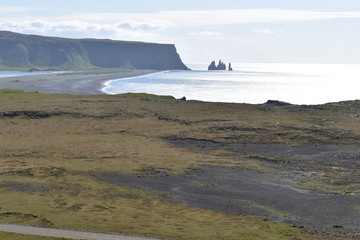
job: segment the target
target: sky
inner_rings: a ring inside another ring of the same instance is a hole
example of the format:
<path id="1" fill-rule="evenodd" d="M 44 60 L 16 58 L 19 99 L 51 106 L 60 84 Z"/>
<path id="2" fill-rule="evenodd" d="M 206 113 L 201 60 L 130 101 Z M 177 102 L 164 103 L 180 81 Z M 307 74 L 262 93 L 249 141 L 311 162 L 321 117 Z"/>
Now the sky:
<path id="1" fill-rule="evenodd" d="M 183 0 L 179 1 L 159 0 L 95 0 L 63 0 L 59 1 L 39 0 L 0 0 L 0 30 L 50 36 L 77 38 L 95 38 L 152 42 L 175 44 L 179 54 L 186 64 L 203 63 L 221 59 L 226 62 L 293 63 L 327 63 L 360 64 L 360 0 L 214 0 Z"/>

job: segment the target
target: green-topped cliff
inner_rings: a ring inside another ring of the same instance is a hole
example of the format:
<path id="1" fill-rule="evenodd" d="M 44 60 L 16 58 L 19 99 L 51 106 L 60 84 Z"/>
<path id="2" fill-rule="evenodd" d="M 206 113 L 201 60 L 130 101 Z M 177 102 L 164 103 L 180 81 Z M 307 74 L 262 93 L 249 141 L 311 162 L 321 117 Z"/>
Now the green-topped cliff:
<path id="1" fill-rule="evenodd" d="M 62 70 L 79 69 L 99 67 L 104 68 L 130 67 L 141 69 L 172 70 L 173 69 L 188 70 L 181 60 L 173 44 L 163 44 L 139 42 L 120 41 L 93 39 L 73 39 L 27 35 L 4 31 L 0 31 L 0 68 L 5 69 L 32 69 L 32 68 L 44 70 L 51 69 Z"/>

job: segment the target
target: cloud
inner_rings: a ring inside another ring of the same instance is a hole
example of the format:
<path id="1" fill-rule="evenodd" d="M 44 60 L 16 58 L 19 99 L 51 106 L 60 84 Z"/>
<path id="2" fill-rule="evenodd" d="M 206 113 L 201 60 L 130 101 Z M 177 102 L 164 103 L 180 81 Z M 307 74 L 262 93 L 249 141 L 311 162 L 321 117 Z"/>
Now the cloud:
<path id="1" fill-rule="evenodd" d="M 36 10 L 35 8 L 31 8 L 19 7 L 6 7 L 0 6 L 0 12 L 2 13 L 6 13 L 23 12 L 27 12 Z"/>
<path id="2" fill-rule="evenodd" d="M 50 16 L 46 15 L 35 19 L 31 16 L 26 16 L 26 12 L 30 8 L 19 8 L 10 7 L 6 8 L 1 8 L 0 12 L 11 11 L 25 11 L 21 17 L 0 16 L 0 29 L 19 32 L 28 33 L 68 36 L 94 37 L 124 39 L 138 39 L 151 40 L 165 30 L 177 28 L 207 28 L 213 26 L 236 24 L 257 23 L 287 22 L 292 21 L 307 21 L 337 19 L 345 19 L 360 18 L 360 12 L 326 12 L 299 10 L 277 9 L 237 9 L 190 11 L 167 11 L 147 13 L 78 13 L 74 14 Z M 220 35 L 218 32 L 206 31 L 190 32 L 189 36 L 196 36 L 207 37 Z M 279 33 L 279 30 L 265 29 L 255 29 L 257 33 L 270 34 Z"/>
<path id="3" fill-rule="evenodd" d="M 277 29 L 256 29 L 254 30 L 256 33 L 267 34 L 274 34 L 281 33 L 284 31 Z"/>
<path id="4" fill-rule="evenodd" d="M 191 11 L 165 11 L 149 13 L 135 13 L 131 14 L 127 13 L 79 13 L 69 16 L 73 19 L 78 19 L 108 22 L 111 21 L 136 21 L 145 22 L 149 21 L 164 25 L 164 27 L 184 27 L 207 26 L 230 24 L 253 23 L 279 22 L 298 21 L 324 20 L 350 18 L 360 18 L 360 12 L 327 12 L 300 10 L 278 9 L 227 9 L 223 10 L 213 10 Z"/>
<path id="5" fill-rule="evenodd" d="M 188 34 L 192 36 L 206 37 L 217 36 L 221 34 L 218 32 L 204 31 L 202 32 L 192 32 Z"/>
<path id="6" fill-rule="evenodd" d="M 117 27 L 132 30 L 136 30 L 155 31 L 160 31 L 172 26 L 174 26 L 172 24 L 168 23 L 152 21 L 143 21 L 125 20 L 127 21 L 123 21 L 116 24 Z"/>
<path id="7" fill-rule="evenodd" d="M 129 23 L 124 24 L 124 22 L 117 23 L 111 24 L 113 23 L 106 24 L 89 22 L 76 20 L 70 21 L 59 21 L 29 20 L 13 20 L 11 21 L 0 21 L 0 29 L 17 32 L 38 34 L 61 35 L 80 35 L 84 37 L 98 37 L 102 38 L 110 36 L 117 38 L 142 38 L 151 39 L 153 36 L 153 32 L 159 28 L 149 25 L 132 25 Z M 150 31 L 146 31 L 146 29 L 150 29 Z"/>

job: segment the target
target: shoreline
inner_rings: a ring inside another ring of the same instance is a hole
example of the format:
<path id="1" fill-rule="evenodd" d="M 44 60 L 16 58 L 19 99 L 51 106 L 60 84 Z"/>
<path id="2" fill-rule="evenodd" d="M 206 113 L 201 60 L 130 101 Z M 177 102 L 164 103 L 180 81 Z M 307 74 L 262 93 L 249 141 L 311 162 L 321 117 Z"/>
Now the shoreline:
<path id="1" fill-rule="evenodd" d="M 0 78 L 0 89 L 13 89 L 27 91 L 36 91 L 40 93 L 53 94 L 63 94 L 86 95 L 108 94 L 102 91 L 102 90 L 107 82 L 114 80 L 142 76 L 163 71 L 159 70 L 137 70 L 132 70 L 120 72 L 105 73 L 100 71 L 98 72 L 94 71 L 66 72 L 43 74 L 36 75 L 16 76 L 6 77 Z"/>
<path id="2" fill-rule="evenodd" d="M 105 91 L 103 91 L 103 89 L 110 86 L 109 84 L 113 81 L 129 79 L 131 79 L 139 77 L 144 77 L 159 73 L 164 73 L 169 71 L 171 70 L 163 70 L 161 71 L 150 71 L 150 72 L 139 75 L 130 76 L 126 77 L 123 77 L 115 79 L 107 80 L 101 83 L 101 88 L 99 89 L 102 93 L 110 95 L 116 94 L 118 93 L 108 93 Z"/>
<path id="3" fill-rule="evenodd" d="M 61 94 L 84 95 L 112 95 L 116 93 L 108 93 L 102 90 L 109 85 L 106 85 L 111 81 L 124 79 L 128 79 L 160 73 L 166 72 L 170 70 L 133 69 L 127 70 L 98 69 L 90 69 L 92 70 L 74 71 L 67 71 L 49 72 L 45 74 L 24 75 L 0 77 L 0 89 L 5 89 L 22 90 L 26 92 L 37 92 L 45 94 Z M 268 107 L 279 107 L 283 108 L 301 106 L 312 106 L 338 103 L 352 101 L 359 101 L 356 99 L 349 99 L 334 101 L 329 101 L 322 103 L 303 104 L 281 101 L 283 100 L 271 99 L 260 103 L 238 102 L 232 102 L 209 100 L 192 99 L 188 98 L 190 100 L 209 102 L 228 103 L 234 103 L 256 105 L 264 105 Z M 164 94 L 168 96 L 172 94 Z"/>

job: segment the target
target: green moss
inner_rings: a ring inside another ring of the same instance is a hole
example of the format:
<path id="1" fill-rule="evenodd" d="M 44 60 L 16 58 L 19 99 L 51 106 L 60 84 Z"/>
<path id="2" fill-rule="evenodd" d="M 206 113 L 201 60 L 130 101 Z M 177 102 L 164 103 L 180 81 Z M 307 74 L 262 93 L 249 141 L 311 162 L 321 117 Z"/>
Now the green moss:
<path id="1" fill-rule="evenodd" d="M 25 92 L 21 90 L 4 89 L 0 89 L 0 100 L 4 100 L 2 101 L 9 100 L 38 100 L 55 99 L 68 98 L 73 97 L 73 95 L 67 94 L 40 94 L 37 92 Z"/>
<path id="2" fill-rule="evenodd" d="M 259 209 L 264 210 L 270 214 L 274 216 L 280 217 L 284 217 L 289 216 L 289 214 L 284 212 L 279 211 L 274 208 L 269 206 L 259 205 L 252 204 L 251 207 Z"/>
<path id="3" fill-rule="evenodd" d="M 345 172 L 339 171 L 334 171 L 333 169 L 329 168 L 327 171 L 313 172 L 311 177 L 309 177 L 298 184 L 301 188 L 312 189 L 320 192 L 332 194 L 353 195 L 360 195 L 359 189 L 360 185 L 356 180 L 349 181 L 351 178 L 352 173 Z"/>

